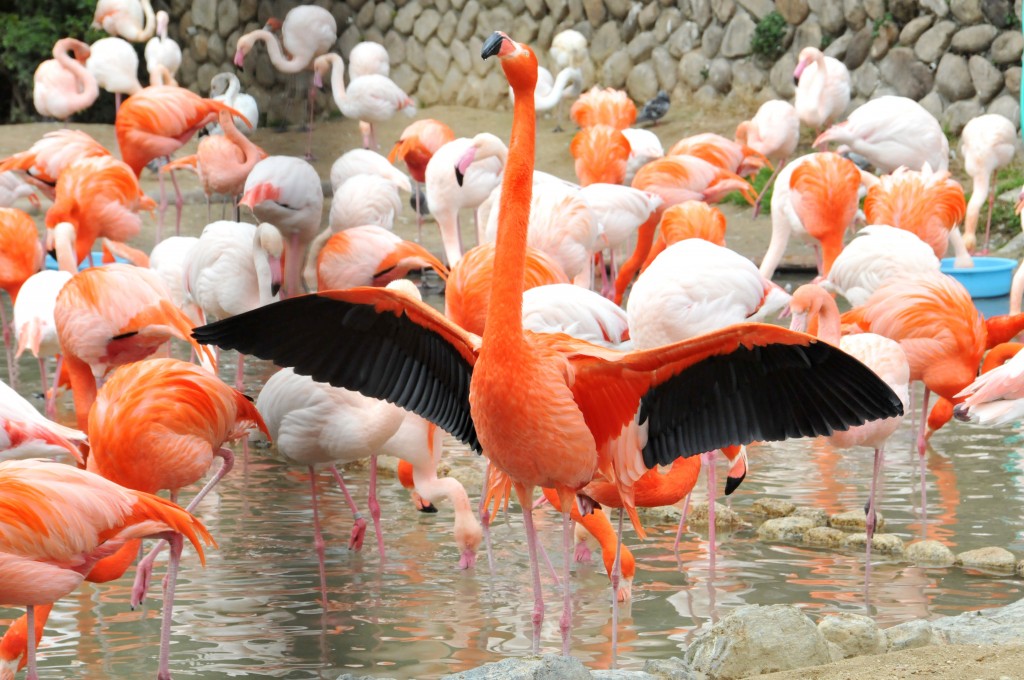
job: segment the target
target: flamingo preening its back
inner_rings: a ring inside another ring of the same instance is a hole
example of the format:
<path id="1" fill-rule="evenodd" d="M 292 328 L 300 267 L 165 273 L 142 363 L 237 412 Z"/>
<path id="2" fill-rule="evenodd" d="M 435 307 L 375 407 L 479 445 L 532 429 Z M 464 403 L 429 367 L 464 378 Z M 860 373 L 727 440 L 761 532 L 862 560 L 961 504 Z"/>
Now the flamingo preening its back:
<path id="1" fill-rule="evenodd" d="M 297 297 L 194 330 L 197 339 L 270 359 L 320 380 L 390 401 L 422 415 L 487 457 L 511 482 L 524 513 L 534 589 L 533 651 L 539 650 L 543 604 L 531 507 L 535 486 L 554 488 L 564 509 L 578 502 L 584 510 L 590 503 L 576 494 L 597 477 L 616 483 L 630 517 L 637 523 L 631 487 L 648 467 L 730 444 L 820 434 L 903 412 L 898 397 L 868 369 L 844 353 L 804 334 L 762 324 L 739 324 L 689 340 L 645 351 L 619 352 L 560 335 L 525 333 L 521 316 L 528 222 L 533 186 L 535 119 L 533 96 L 538 63 L 532 50 L 497 31 L 483 44 L 482 57 L 497 56 L 515 93 L 513 127 L 501 197 L 492 291 L 482 338 L 468 333 L 431 308 L 400 293 L 380 288 L 358 288 Z M 568 514 L 563 514 L 565 597 L 561 624 L 563 653 L 568 653 L 571 623 L 568 590 L 572 537 Z"/>

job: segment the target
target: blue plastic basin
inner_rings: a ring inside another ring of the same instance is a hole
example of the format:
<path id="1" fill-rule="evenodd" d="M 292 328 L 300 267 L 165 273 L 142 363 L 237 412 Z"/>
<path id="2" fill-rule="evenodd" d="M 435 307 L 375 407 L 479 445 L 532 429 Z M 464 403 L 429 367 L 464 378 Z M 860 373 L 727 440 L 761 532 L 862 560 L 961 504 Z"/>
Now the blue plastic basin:
<path id="1" fill-rule="evenodd" d="M 968 291 L 973 298 L 984 298 L 999 297 L 1009 294 L 1013 272 L 1017 264 L 1017 260 L 1006 258 L 977 256 L 973 258 L 974 268 L 954 268 L 954 258 L 945 258 L 941 260 L 941 271 L 956 278 Z"/>

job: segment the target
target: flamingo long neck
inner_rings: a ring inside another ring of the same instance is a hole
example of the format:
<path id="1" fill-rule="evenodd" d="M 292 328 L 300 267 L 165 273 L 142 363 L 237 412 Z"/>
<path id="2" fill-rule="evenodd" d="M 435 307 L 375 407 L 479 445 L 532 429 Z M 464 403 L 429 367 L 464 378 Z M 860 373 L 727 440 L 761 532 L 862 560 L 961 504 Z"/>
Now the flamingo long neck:
<path id="1" fill-rule="evenodd" d="M 266 157 L 266 153 L 261 148 L 246 137 L 237 127 L 234 123 L 233 117 L 229 112 L 224 112 L 225 115 L 220 116 L 220 122 L 225 138 L 232 142 L 242 151 L 244 159 L 242 165 L 250 169 L 260 160 Z"/>
<path id="2" fill-rule="evenodd" d="M 274 34 L 264 29 L 260 29 L 249 34 L 256 40 L 262 40 L 266 45 L 273 66 L 279 71 L 285 73 L 297 73 L 305 69 L 310 63 L 308 59 L 304 60 L 300 57 L 286 55 L 280 43 Z"/>
<path id="3" fill-rule="evenodd" d="M 229 75 L 227 88 L 224 95 L 226 102 L 233 107 L 235 104 L 235 99 L 238 95 L 240 91 L 240 80 L 233 74 L 227 74 Z"/>
<path id="4" fill-rule="evenodd" d="M 509 345 L 522 343 L 522 308 L 525 271 L 528 223 L 532 198 L 536 119 L 533 87 L 526 88 L 513 83 L 515 95 L 512 128 L 501 192 L 502 200 L 499 211 L 492 286 L 484 332 L 484 343 Z"/>
<path id="5" fill-rule="evenodd" d="M 329 53 L 326 57 L 331 64 L 331 86 L 333 96 L 340 111 L 347 105 L 346 91 L 344 79 L 345 65 L 341 56 L 335 53 Z M 346 112 L 345 116 L 350 116 Z"/>
<path id="6" fill-rule="evenodd" d="M 144 24 L 140 33 L 136 36 L 135 41 L 138 42 L 146 41 L 153 37 L 156 31 L 156 17 L 150 0 L 142 0 L 141 4 L 144 15 Z"/>
<path id="7" fill-rule="evenodd" d="M 571 67 L 568 67 L 561 70 L 558 74 L 551 90 L 543 97 L 537 100 L 535 106 L 536 110 L 544 111 L 554 107 L 561 100 L 570 80 L 577 83 L 582 79 L 579 70 Z"/>
<path id="8" fill-rule="evenodd" d="M 841 321 L 838 307 L 834 299 L 822 288 L 815 292 L 814 302 L 808 312 L 808 328 L 811 333 L 815 331 L 814 326 L 816 321 L 816 334 L 818 338 L 835 346 L 839 346 L 841 337 Z"/>
<path id="9" fill-rule="evenodd" d="M 54 47 L 53 55 L 58 62 L 75 77 L 77 85 L 75 94 L 68 96 L 73 108 L 77 109 L 89 107 L 98 96 L 99 90 L 97 82 L 91 72 L 80 62 L 68 54 L 68 50 L 72 48 L 71 43 L 61 39 Z"/>

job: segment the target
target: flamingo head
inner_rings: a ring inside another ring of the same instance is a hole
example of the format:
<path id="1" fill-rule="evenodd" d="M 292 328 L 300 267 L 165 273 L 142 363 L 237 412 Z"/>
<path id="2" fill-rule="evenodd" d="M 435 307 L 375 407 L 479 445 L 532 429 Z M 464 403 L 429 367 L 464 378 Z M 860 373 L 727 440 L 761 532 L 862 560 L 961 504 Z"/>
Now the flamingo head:
<path id="1" fill-rule="evenodd" d="M 240 206 L 244 205 L 251 209 L 262 202 L 269 201 L 277 201 L 280 196 L 280 188 L 274 184 L 269 182 L 265 182 L 257 184 L 246 191 L 239 202 Z"/>
<path id="2" fill-rule="evenodd" d="M 481 56 L 484 60 L 495 55 L 501 60 L 503 69 L 517 97 L 528 96 L 532 99 L 536 86 L 538 71 L 538 62 L 532 49 L 511 39 L 508 35 L 500 31 L 495 31 L 484 43 L 481 50 Z"/>
<path id="3" fill-rule="evenodd" d="M 799 53 L 798 62 L 793 75 L 795 81 L 799 81 L 800 78 L 805 69 L 822 54 L 821 51 L 813 47 L 806 47 Z"/>
<path id="4" fill-rule="evenodd" d="M 467 172 L 468 168 L 473 162 L 478 148 L 474 145 L 469 148 L 462 156 L 456 164 L 455 169 L 455 173 L 458 185 L 462 187 L 465 174 Z"/>
<path id="5" fill-rule="evenodd" d="M 275 17 L 269 17 L 265 23 L 264 29 L 273 33 L 276 33 L 280 31 L 282 27 L 282 21 Z"/>

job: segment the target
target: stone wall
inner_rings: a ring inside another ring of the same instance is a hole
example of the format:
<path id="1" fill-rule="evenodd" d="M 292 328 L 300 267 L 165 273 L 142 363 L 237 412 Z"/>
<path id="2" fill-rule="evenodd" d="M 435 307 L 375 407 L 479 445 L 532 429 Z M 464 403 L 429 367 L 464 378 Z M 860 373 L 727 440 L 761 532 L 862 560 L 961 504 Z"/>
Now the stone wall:
<path id="1" fill-rule="evenodd" d="M 482 40 L 497 27 L 536 48 L 543 64 L 553 35 L 571 27 L 588 36 L 591 61 L 585 68 L 585 82 L 625 89 L 640 104 L 661 89 L 671 92 L 674 100 L 702 106 L 723 99 L 792 98 L 796 55 L 805 45 L 826 46 L 826 53 L 846 62 L 853 77 L 853 107 L 872 97 L 896 93 L 918 100 L 955 134 L 968 119 L 983 112 L 999 112 L 1018 123 L 1023 39 L 1020 28 L 1021 0 L 643 0 L 383 0 L 317 1 L 335 15 L 340 30 L 336 50 L 344 56 L 361 39 L 382 42 L 391 54 L 392 78 L 422 106 L 452 104 L 482 107 L 508 106 L 507 86 L 498 69 L 478 58 Z M 171 33 L 185 47 L 180 82 L 204 94 L 214 73 L 233 69 L 232 58 L 239 35 L 262 26 L 270 16 L 282 17 L 296 2 L 277 0 L 157 0 L 173 15 Z M 309 76 L 289 80 L 274 70 L 263 46 L 256 46 L 240 76 L 244 89 L 255 96 L 270 120 L 286 118 L 283 88 L 303 88 Z M 758 23 L 774 10 L 786 20 L 783 55 L 773 62 L 751 52 L 751 41 Z M 321 94 L 325 106 L 330 95 Z"/>

